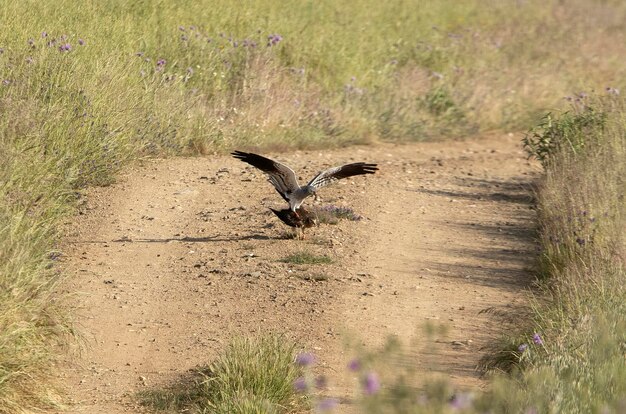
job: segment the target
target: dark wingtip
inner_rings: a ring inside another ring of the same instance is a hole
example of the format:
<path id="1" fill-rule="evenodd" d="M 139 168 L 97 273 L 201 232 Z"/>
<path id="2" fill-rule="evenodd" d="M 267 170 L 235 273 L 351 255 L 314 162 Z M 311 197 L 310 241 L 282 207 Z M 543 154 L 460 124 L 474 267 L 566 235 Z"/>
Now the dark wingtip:
<path id="1" fill-rule="evenodd" d="M 360 167 L 361 167 L 364 174 L 373 174 L 377 171 L 379 170 L 378 165 L 379 164 L 371 163 L 360 163 Z"/>
<path id="2" fill-rule="evenodd" d="M 231 155 L 236 158 L 241 159 L 242 159 L 248 156 L 250 154 L 242 151 L 236 151 L 238 150 L 231 152 Z"/>

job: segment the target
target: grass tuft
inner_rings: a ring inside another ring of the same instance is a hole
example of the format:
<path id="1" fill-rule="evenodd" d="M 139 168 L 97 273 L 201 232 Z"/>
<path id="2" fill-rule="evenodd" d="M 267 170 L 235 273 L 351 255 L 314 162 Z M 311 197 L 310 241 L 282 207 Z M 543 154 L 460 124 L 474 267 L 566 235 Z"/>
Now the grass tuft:
<path id="1" fill-rule="evenodd" d="M 317 255 L 307 252 L 303 251 L 289 255 L 279 260 L 285 263 L 302 265 L 307 264 L 329 264 L 333 262 L 331 258 L 325 255 L 321 256 Z"/>
<path id="2" fill-rule="evenodd" d="M 168 389 L 147 392 L 142 394 L 143 404 L 163 412 L 179 412 L 227 414 L 232 413 L 289 413 L 301 411 L 306 407 L 306 398 L 295 392 L 294 383 L 301 374 L 301 369 L 295 362 L 296 348 L 294 343 L 278 336 L 268 336 L 254 339 L 236 339 L 231 342 L 223 353 L 210 365 L 193 370 L 190 375 Z"/>

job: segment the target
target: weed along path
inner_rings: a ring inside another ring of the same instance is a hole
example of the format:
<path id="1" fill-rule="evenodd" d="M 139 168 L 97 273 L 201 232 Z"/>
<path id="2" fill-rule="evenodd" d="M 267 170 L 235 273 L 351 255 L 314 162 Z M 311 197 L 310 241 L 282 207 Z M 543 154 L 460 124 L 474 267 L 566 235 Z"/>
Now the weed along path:
<path id="1" fill-rule="evenodd" d="M 363 161 L 379 163 L 380 171 L 376 175 L 343 180 L 320 191 L 321 200 L 311 204 L 348 206 L 364 218 L 359 221 L 341 220 L 338 224 L 309 229 L 305 240 L 286 239 L 287 228 L 267 209 L 283 203 L 260 171 L 227 156 L 148 161 L 130 170 L 114 186 L 90 190 L 80 212 L 68 226 L 62 267 L 71 275 L 64 283 L 76 308 L 76 326 L 82 334 L 81 348 L 72 351 L 59 377 L 70 397 L 69 413 L 111 413 L 146 412 L 137 402 L 137 392 L 162 388 L 184 376 L 189 369 L 212 360 L 233 337 L 277 332 L 297 341 L 317 355 L 318 369 L 330 378 L 327 393 L 344 401 L 336 412 L 350 412 L 353 383 L 345 368 L 352 355 L 343 348 L 345 337 L 375 348 L 389 335 L 417 343 L 415 364 L 420 371 L 442 373 L 460 388 L 475 388 L 483 385 L 475 368 L 487 344 L 501 334 L 502 322 L 493 310 L 512 310 L 524 302 L 524 287 L 529 284 L 532 215 L 529 205 L 529 184 L 536 167 L 527 161 L 515 137 L 495 136 L 473 141 L 355 147 L 336 150 L 267 154 L 292 166 L 305 180 L 323 168 L 348 162 Z M 426 340 L 420 328 L 428 321 L 448 326 L 447 334 Z M 330 258 L 320 263 L 298 264 L 286 257 L 303 254 Z"/>

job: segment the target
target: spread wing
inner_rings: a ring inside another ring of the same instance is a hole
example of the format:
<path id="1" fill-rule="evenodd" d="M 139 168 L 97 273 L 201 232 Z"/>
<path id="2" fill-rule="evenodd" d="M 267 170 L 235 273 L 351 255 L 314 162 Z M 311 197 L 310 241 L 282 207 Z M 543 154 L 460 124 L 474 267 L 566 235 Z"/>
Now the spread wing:
<path id="1" fill-rule="evenodd" d="M 300 188 L 294 171 L 287 166 L 257 154 L 239 151 L 235 151 L 230 154 L 236 158 L 249 164 L 259 169 L 268 175 L 268 179 L 273 185 L 281 196 L 288 202 L 290 201 L 286 195 Z"/>
<path id="2" fill-rule="evenodd" d="M 317 189 L 341 179 L 357 175 L 372 174 L 378 170 L 377 164 L 373 164 L 360 162 L 358 163 L 353 163 L 331 168 L 321 172 L 310 181 L 308 185 Z"/>

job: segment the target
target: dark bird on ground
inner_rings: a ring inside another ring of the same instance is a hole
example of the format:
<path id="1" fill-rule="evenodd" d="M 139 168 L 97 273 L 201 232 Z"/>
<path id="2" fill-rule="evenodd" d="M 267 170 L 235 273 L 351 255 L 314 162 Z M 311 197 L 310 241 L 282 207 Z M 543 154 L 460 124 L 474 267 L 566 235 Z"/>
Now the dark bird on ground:
<path id="1" fill-rule="evenodd" d="M 277 217 L 287 225 L 301 230 L 302 234 L 302 238 L 304 238 L 304 229 L 318 225 L 317 215 L 301 206 L 297 211 L 297 213 L 288 208 L 286 209 L 278 210 L 271 208 L 270 209 Z"/>
<path id="2" fill-rule="evenodd" d="M 299 208 L 307 197 L 316 195 L 316 191 L 320 188 L 341 179 L 357 175 L 372 174 L 378 170 L 377 164 L 366 163 L 362 162 L 347 164 L 331 168 L 318 173 L 309 183 L 304 186 L 300 186 L 295 173 L 292 169 L 285 165 L 257 154 L 236 151 L 231 154 L 236 158 L 241 160 L 259 169 L 268 175 L 268 179 L 273 185 L 277 191 L 289 205 L 289 209 L 293 212 L 295 216 L 299 216 L 300 212 Z"/>

